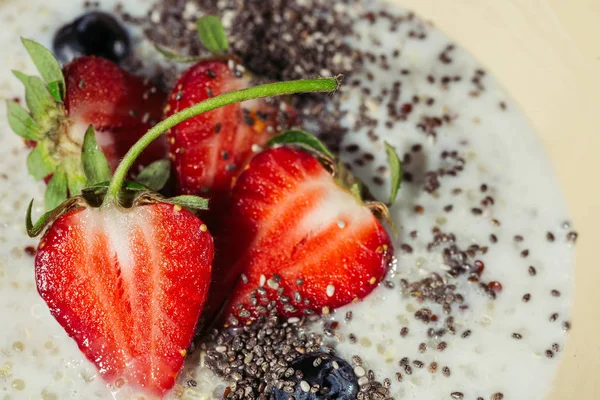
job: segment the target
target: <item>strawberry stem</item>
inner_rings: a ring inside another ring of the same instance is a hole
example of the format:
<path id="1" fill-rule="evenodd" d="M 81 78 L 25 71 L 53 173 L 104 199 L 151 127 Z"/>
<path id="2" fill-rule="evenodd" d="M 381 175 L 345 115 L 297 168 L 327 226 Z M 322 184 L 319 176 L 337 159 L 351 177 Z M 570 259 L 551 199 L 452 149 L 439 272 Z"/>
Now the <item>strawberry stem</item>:
<path id="1" fill-rule="evenodd" d="M 118 202 L 118 196 L 128 171 L 142 151 L 159 136 L 178 124 L 200 114 L 228 105 L 253 99 L 299 93 L 318 92 L 332 92 L 339 87 L 338 77 L 291 81 L 267 84 L 223 94 L 203 101 L 174 114 L 155 125 L 130 148 L 117 168 L 109 185 L 103 205 Z"/>

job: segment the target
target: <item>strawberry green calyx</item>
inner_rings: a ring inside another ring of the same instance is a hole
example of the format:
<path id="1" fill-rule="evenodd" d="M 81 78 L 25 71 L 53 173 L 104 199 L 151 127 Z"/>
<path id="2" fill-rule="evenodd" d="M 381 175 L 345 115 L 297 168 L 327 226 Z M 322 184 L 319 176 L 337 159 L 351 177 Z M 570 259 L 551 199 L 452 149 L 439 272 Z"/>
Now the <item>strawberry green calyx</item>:
<path id="1" fill-rule="evenodd" d="M 206 49 L 215 54 L 224 53 L 229 50 L 229 45 L 224 28 L 219 18 L 213 15 L 206 15 L 197 20 L 196 24 L 199 37 L 202 43 Z"/>
<path id="2" fill-rule="evenodd" d="M 59 63 L 50 51 L 40 44 L 28 39 L 22 38 L 22 42 L 48 87 L 50 93 L 57 102 L 62 102 L 65 96 L 66 88 L 64 77 Z"/>
<path id="3" fill-rule="evenodd" d="M 213 15 L 207 15 L 200 18 L 196 21 L 196 26 L 199 39 L 205 48 L 216 56 L 220 56 L 227 60 L 229 48 L 229 44 L 225 30 L 219 18 Z M 158 44 L 154 44 L 154 48 L 167 60 L 179 63 L 195 63 L 203 60 L 203 57 L 181 55 Z"/>
<path id="4" fill-rule="evenodd" d="M 392 205 L 394 203 L 398 193 L 399 188 L 400 188 L 403 176 L 403 171 L 402 164 L 397 153 L 394 148 L 388 142 L 384 142 L 391 173 L 391 189 L 390 194 L 389 205 Z"/>
<path id="5" fill-rule="evenodd" d="M 97 144 L 94 127 L 90 125 L 85 134 L 83 144 L 81 151 L 81 158 L 83 170 L 86 176 L 87 184 L 92 185 L 110 180 L 111 176 L 110 168 L 107 160 L 103 153 Z"/>
<path id="6" fill-rule="evenodd" d="M 137 175 L 136 180 L 139 183 L 152 190 L 157 191 L 161 190 L 166 185 L 171 173 L 171 162 L 167 159 L 161 159 L 163 160 L 158 160 L 150 164 L 146 167 Z"/>
<path id="7" fill-rule="evenodd" d="M 65 80 L 60 65 L 51 52 L 43 46 L 31 40 L 22 38 L 22 42 L 42 78 L 28 75 L 18 71 L 13 71 L 14 75 L 22 82 L 25 88 L 25 101 L 29 112 L 13 100 L 7 101 L 7 116 L 10 127 L 18 135 L 27 140 L 35 142 L 35 146 L 27 158 L 28 172 L 36 179 L 42 179 L 51 176 L 46 195 L 46 208 L 50 210 L 66 199 L 67 191 L 75 195 L 79 193 L 85 184 L 84 176 L 79 156 L 81 145 L 78 139 L 69 136 L 68 121 L 63 103 L 65 96 Z"/>
<path id="8" fill-rule="evenodd" d="M 268 141 L 266 146 L 273 146 L 287 144 L 292 144 L 316 151 L 316 152 L 324 155 L 333 160 L 334 156 L 318 138 L 310 133 L 299 129 L 293 129 L 284 132 Z"/>
<path id="9" fill-rule="evenodd" d="M 146 147 L 161 135 L 178 124 L 200 114 L 228 105 L 254 99 L 299 93 L 316 92 L 332 92 L 338 88 L 339 83 L 336 77 L 283 82 L 261 85 L 215 96 L 185 109 L 160 122 L 152 128 L 137 142 L 131 147 L 117 168 L 111 181 L 103 204 L 118 203 L 118 197 L 127 173 L 137 158 Z"/>

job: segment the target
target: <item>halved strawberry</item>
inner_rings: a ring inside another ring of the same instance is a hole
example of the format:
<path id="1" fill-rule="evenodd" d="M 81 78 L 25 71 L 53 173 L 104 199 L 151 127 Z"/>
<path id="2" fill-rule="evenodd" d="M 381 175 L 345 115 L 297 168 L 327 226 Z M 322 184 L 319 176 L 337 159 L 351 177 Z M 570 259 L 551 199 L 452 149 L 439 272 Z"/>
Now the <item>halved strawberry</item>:
<path id="1" fill-rule="evenodd" d="M 324 313 L 364 297 L 371 292 L 384 277 L 393 252 L 389 235 L 368 207 L 328 171 L 314 154 L 298 149 L 281 147 L 266 151 L 256 156 L 238 179 L 232 192 L 232 202 L 224 229 L 226 236 L 221 247 L 224 251 L 215 276 L 223 275 L 220 288 L 235 284 L 235 288 L 224 311 L 230 325 L 249 323 L 272 310 L 287 317 Z M 218 304 L 223 297 L 218 295 L 211 302 Z"/>
<path id="2" fill-rule="evenodd" d="M 264 144 L 276 133 L 289 117 L 277 107 L 269 104 L 265 100 L 261 99 L 226 106 L 190 119 L 176 126 L 168 132 L 169 154 L 173 161 L 181 193 L 202 195 L 211 198 L 211 212 L 208 222 L 220 219 L 231 189 L 232 183 L 258 149 L 256 147 Z M 201 61 L 190 68 L 179 79 L 169 97 L 165 112 L 166 117 L 198 102 L 220 94 L 248 87 L 250 83 L 250 77 L 241 71 L 233 61 Z"/>
<path id="3" fill-rule="evenodd" d="M 39 293 L 48 305 L 52 314 L 74 340 L 88 359 L 95 364 L 103 378 L 116 387 L 126 384 L 154 395 L 162 395 L 173 386 L 193 336 L 195 327 L 208 293 L 213 255 L 213 242 L 206 226 L 193 214 L 180 206 L 161 202 L 137 206 L 127 209 L 112 204 L 94 209 L 80 200 L 75 206 L 55 220 L 41 240 L 35 261 L 36 280 Z"/>
<path id="4" fill-rule="evenodd" d="M 8 120 L 13 131 L 24 138 L 33 149 L 28 156 L 27 164 L 30 174 L 37 179 L 48 179 L 57 171 L 65 175 L 69 193 L 77 195 L 86 184 L 95 182 L 86 182 L 80 159 L 84 134 L 89 126 L 93 125 L 97 133 L 98 144 L 105 154 L 113 171 L 126 151 L 162 116 L 163 94 L 145 81 L 124 71 L 111 61 L 91 56 L 75 59 L 62 70 L 52 53 L 37 43 L 24 38 L 23 42 L 36 65 L 43 79 L 15 72 L 26 88 L 25 100 L 29 110 L 27 111 L 13 101 L 8 102 Z M 166 156 L 165 143 L 157 140 L 136 163 L 141 166 Z M 66 198 L 66 189 L 61 196 L 50 196 L 58 199 L 58 203 L 46 204 L 49 210 Z"/>

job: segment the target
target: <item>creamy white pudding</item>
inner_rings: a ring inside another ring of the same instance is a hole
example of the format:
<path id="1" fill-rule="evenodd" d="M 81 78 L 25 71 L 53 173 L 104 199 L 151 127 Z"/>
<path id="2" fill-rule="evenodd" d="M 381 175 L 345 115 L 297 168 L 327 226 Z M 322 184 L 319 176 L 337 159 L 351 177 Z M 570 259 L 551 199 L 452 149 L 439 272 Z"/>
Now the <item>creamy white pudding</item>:
<path id="1" fill-rule="evenodd" d="M 353 18 L 353 32 L 345 39 L 364 56 L 362 65 L 346 77 L 337 98 L 344 115 L 339 122 L 350 130 L 341 137 L 340 155 L 378 198 L 386 199 L 388 171 L 385 167 L 384 140 L 393 145 L 404 158 L 405 180 L 391 212 L 399 233 L 396 242 L 396 261 L 386 282 L 361 302 L 348 305 L 311 327 L 345 359 L 354 362 L 359 378 L 371 368 L 380 383 L 389 378 L 389 397 L 400 399 L 543 399 L 551 386 L 569 325 L 573 291 L 572 246 L 576 238 L 551 167 L 533 130 L 516 104 L 473 58 L 436 29 L 400 9 L 390 7 L 381 15 L 379 6 L 341 5 Z M 26 150 L 21 140 L 9 130 L 3 109 L 0 113 L 0 178 L 2 182 L 0 209 L 0 331 L 0 396 L 5 399 L 90 399 L 129 398 L 128 390 L 109 389 L 50 314 L 35 288 L 31 247 L 37 244 L 24 233 L 24 214 L 29 199 L 37 198 L 35 213 L 42 213 L 43 184 L 30 178 L 25 167 Z M 25 2 L 7 1 L 0 14 L 4 31 L 0 36 L 5 61 L 0 72 L 0 97 L 7 99 L 22 96 L 22 87 L 9 70 L 35 71 L 17 37 L 25 35 L 48 46 L 57 27 L 83 12 L 81 7 L 54 0 Z M 221 395 L 228 384 L 208 369 L 203 352 L 198 351 L 190 357 L 170 398 L 207 399 Z M 121 3 L 134 15 L 144 15 L 152 4 L 148 1 L 127 0 Z M 150 70 L 156 61 L 148 42 L 136 45 Z M 102 8 L 110 11 L 115 1 L 101 1 Z M 197 7 L 189 11 L 191 20 L 202 12 Z M 424 281 L 435 273 L 441 278 Z"/>

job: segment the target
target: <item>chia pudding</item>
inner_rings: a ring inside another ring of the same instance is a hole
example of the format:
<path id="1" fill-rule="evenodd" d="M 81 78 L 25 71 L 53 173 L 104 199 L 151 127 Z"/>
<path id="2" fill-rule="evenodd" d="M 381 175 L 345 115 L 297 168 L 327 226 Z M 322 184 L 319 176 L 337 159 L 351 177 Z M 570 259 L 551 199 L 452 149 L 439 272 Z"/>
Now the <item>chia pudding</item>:
<path id="1" fill-rule="evenodd" d="M 343 86 L 332 97 L 298 96 L 291 99 L 304 129 L 317 133 L 353 173 L 365 183 L 376 200 L 387 198 L 390 174 L 385 158 L 384 141 L 394 146 L 403 161 L 403 182 L 398 198 L 389 210 L 396 229 L 395 257 L 383 282 L 367 298 L 335 310 L 321 310 L 321 315 L 284 319 L 268 315 L 250 327 L 232 328 L 211 327 L 200 334 L 168 399 L 270 399 L 271 388 L 295 387 L 293 362 L 314 351 L 328 355 L 327 363 L 346 360 L 359 386 L 357 399 L 542 399 L 549 392 L 569 328 L 574 285 L 573 247 L 577 239 L 551 167 L 532 128 L 515 103 L 481 65 L 437 29 L 407 10 L 370 1 L 286 0 L 177 0 L 156 2 L 140 0 L 85 2 L 68 7 L 56 0 L 6 3 L 0 15 L 5 31 L 0 37 L 5 53 L 5 67 L 0 72 L 0 95 L 5 99 L 22 97 L 22 89 L 9 70 L 35 71 L 17 37 L 30 37 L 49 47 L 58 28 L 87 10 L 99 8 L 117 15 L 130 32 L 132 52 L 123 65 L 168 89 L 186 65 L 177 65 L 161 58 L 151 45 L 160 44 L 188 56 L 206 56 L 196 36 L 195 20 L 206 14 L 218 14 L 229 33 L 232 50 L 261 82 L 344 74 Z M 1 158 L 0 299 L 0 357 L 0 392 L 5 398 L 80 399 L 131 398 L 129 388 L 109 388 L 53 318 L 36 290 L 32 267 L 36 242 L 26 236 L 23 219 L 28 201 L 43 196 L 44 184 L 30 180 L 24 167 L 27 149 L 7 125 L 4 111 L 0 111 Z"/>

